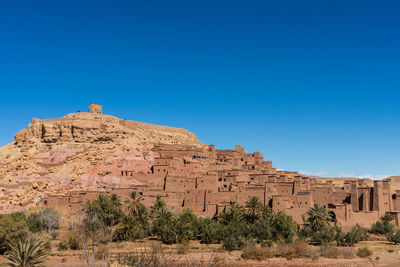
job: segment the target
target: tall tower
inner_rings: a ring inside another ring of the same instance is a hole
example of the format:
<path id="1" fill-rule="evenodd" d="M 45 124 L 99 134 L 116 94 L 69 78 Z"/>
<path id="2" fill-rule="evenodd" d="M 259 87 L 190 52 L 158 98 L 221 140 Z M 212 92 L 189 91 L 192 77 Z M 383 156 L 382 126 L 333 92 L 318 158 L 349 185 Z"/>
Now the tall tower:
<path id="1" fill-rule="evenodd" d="M 351 186 L 351 202 L 352 210 L 355 211 L 359 211 L 359 198 L 358 185 L 356 181 L 352 181 Z"/>

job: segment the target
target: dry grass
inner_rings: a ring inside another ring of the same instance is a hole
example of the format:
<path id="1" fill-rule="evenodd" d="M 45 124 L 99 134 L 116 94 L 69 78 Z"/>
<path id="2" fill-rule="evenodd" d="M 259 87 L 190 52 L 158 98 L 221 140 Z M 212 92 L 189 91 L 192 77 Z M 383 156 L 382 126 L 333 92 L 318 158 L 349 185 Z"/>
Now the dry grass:
<path id="1" fill-rule="evenodd" d="M 360 257 L 364 258 L 367 257 L 371 256 L 373 252 L 367 247 L 361 247 L 363 248 L 359 248 L 357 252 L 357 256 Z"/>
<path id="2" fill-rule="evenodd" d="M 272 247 L 261 247 L 253 244 L 246 247 L 242 251 L 241 257 L 246 260 L 256 260 L 260 261 L 265 260 L 269 258 L 278 257 L 285 258 L 289 260 L 295 258 L 309 258 L 316 259 L 322 257 L 332 259 L 344 258 L 345 259 L 351 259 L 356 258 L 356 253 L 354 249 L 349 247 L 343 247 L 339 248 L 335 246 L 325 245 L 326 246 L 317 247 L 311 246 L 304 242 L 300 241 L 296 241 L 290 244 L 279 244 Z"/>
<path id="3" fill-rule="evenodd" d="M 318 255 L 315 248 L 302 241 L 298 240 L 294 242 L 289 244 L 280 244 L 270 247 L 260 247 L 256 245 L 250 245 L 246 247 L 242 250 L 241 258 L 246 259 L 259 260 L 259 261 L 274 257 L 282 257 L 287 259 L 298 258 L 313 258 L 318 257 Z"/>

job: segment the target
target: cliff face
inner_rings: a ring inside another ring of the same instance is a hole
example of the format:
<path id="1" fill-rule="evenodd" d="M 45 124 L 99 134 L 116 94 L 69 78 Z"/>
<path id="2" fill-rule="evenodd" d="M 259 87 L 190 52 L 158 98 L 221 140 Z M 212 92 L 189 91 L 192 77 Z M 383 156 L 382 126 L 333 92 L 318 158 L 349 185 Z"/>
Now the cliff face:
<path id="1" fill-rule="evenodd" d="M 73 113 L 62 118 L 45 120 L 33 119 L 26 129 L 22 130 L 15 135 L 15 142 L 0 148 L 0 212 L 3 213 L 25 209 L 35 206 L 45 194 L 61 193 L 71 190 L 101 190 L 109 186 L 126 186 L 119 176 L 112 174 L 122 169 L 139 171 L 145 173 L 149 172 L 155 158 L 154 145 L 161 144 L 182 144 L 200 147 L 206 146 L 199 142 L 194 134 L 186 130 L 177 128 L 153 125 L 145 123 L 122 120 L 115 117 L 101 114 L 85 113 Z M 140 185 L 140 181 L 130 181 L 130 185 L 136 183 Z"/>

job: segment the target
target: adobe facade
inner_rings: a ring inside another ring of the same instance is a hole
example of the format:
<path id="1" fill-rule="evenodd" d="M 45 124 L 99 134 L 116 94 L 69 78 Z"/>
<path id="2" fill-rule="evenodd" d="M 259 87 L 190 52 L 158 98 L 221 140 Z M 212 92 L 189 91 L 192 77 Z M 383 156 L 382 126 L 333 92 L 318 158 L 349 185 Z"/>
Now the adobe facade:
<path id="1" fill-rule="evenodd" d="M 121 187 L 117 186 L 105 188 L 105 192 L 109 194 L 115 193 L 124 199 L 128 198 L 131 191 L 137 191 L 144 200 L 144 204 L 148 206 L 152 205 L 157 195 L 163 196 L 169 209 L 179 212 L 186 208 L 190 209 L 200 216 L 209 217 L 220 213 L 233 202 L 243 205 L 253 196 L 258 197 L 262 203 L 271 206 L 274 211 L 283 211 L 287 214 L 292 216 L 297 223 L 302 224 L 302 215 L 315 204 L 326 205 L 337 220 L 339 226 L 348 229 L 357 223 L 363 226 L 368 227 L 386 213 L 390 212 L 398 218 L 395 222 L 399 223 L 400 199 L 400 191 L 392 192 L 390 180 L 382 181 L 374 181 L 373 186 L 369 186 L 362 180 L 351 180 L 344 182 L 344 186 L 337 186 L 330 181 L 326 182 L 294 172 L 280 171 L 272 167 L 271 161 L 264 161 L 262 153 L 256 152 L 247 154 L 242 146 L 236 145 L 235 150 L 220 150 L 211 145 L 205 148 L 187 145 L 171 144 L 158 144 L 151 150 L 158 155 L 144 168 L 130 168 L 122 167 L 118 171 L 110 170 L 114 176 L 119 176 L 128 186 Z M 72 191 L 62 195 L 50 195 L 43 199 L 43 205 L 55 207 L 65 206 L 73 212 L 82 211 L 87 200 L 95 198 L 101 191 Z M 129 181 L 140 181 L 141 185 L 135 185 Z"/>

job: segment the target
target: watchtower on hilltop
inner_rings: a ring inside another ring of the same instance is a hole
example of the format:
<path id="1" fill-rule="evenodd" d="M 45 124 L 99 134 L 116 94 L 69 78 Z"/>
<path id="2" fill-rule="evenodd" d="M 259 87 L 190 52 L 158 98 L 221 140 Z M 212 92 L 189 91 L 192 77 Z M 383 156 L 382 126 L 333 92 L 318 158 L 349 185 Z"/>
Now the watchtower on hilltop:
<path id="1" fill-rule="evenodd" d="M 89 113 L 100 114 L 102 114 L 102 105 L 93 103 L 90 103 L 89 106 Z"/>

